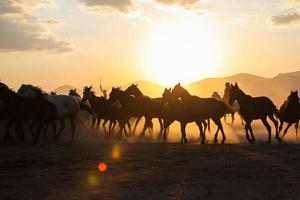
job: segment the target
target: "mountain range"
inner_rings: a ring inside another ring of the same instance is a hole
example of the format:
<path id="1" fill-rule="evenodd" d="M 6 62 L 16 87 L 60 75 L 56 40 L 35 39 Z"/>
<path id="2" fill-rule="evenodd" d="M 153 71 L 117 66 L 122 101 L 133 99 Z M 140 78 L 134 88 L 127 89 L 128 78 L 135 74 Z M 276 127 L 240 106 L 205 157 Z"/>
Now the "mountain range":
<path id="1" fill-rule="evenodd" d="M 291 90 L 300 90 L 300 70 L 295 72 L 285 73 L 281 73 L 274 77 L 268 78 L 251 74 L 243 73 L 238 74 L 230 76 L 217 78 L 207 78 L 185 85 L 185 87 L 191 94 L 196 95 L 203 97 L 210 97 L 213 92 L 216 91 L 221 95 L 223 95 L 223 93 L 225 82 L 238 83 L 240 88 L 246 93 L 252 96 L 266 96 L 272 99 L 275 104 L 279 105 L 286 99 L 289 94 Z M 150 81 L 139 81 L 135 82 L 144 94 L 153 97 L 160 97 L 164 89 L 164 86 L 154 83 Z M 69 89 L 76 88 L 69 85 L 65 85 L 55 89 L 55 91 L 60 94 L 66 94 Z M 122 89 L 126 89 L 131 83 L 120 86 Z M 83 91 L 78 90 L 79 94 Z"/>

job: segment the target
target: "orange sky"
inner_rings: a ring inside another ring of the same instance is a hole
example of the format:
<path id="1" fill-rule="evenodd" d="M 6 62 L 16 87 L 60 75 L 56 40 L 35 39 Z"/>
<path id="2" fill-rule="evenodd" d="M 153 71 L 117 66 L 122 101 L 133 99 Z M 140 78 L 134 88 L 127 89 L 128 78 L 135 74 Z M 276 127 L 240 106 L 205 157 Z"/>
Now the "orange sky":
<path id="1" fill-rule="evenodd" d="M 279 1 L 271 1 L 247 0 L 243 1 L 229 0 L 224 1 L 210 0 L 201 1 L 193 0 L 121 0 L 117 1 L 107 0 L 92 1 L 88 0 L 42 0 L 38 1 L 18 0 L 11 0 L 0 3 L 0 77 L 2 81 L 17 89 L 21 83 L 31 83 L 39 85 L 48 90 L 64 84 L 68 84 L 78 87 L 93 84 L 98 84 L 101 76 L 105 86 L 118 85 L 139 80 L 150 80 L 165 85 L 170 85 L 179 81 L 186 83 L 210 76 L 223 76 L 243 72 L 251 73 L 265 76 L 273 76 L 280 72 L 300 70 L 300 59 L 299 55 L 300 45 L 300 3 L 295 0 Z"/>

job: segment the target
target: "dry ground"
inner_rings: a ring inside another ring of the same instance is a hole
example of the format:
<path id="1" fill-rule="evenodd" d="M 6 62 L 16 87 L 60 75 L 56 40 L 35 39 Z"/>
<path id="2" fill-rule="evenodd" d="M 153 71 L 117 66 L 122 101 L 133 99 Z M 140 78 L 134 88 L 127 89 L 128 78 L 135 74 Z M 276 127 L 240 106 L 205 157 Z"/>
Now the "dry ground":
<path id="1" fill-rule="evenodd" d="M 34 146 L 26 145 L 0 146 L 0 199 L 142 199 L 272 199 L 300 199 L 300 144 L 262 145 L 198 145 L 194 144 L 184 145 L 179 144 L 115 143 L 101 143 L 99 144 L 76 144 L 70 145 L 64 144 L 50 145 L 52 144 Z M 108 167 L 105 172 L 99 172 L 97 167 L 100 162 L 106 163 Z"/>

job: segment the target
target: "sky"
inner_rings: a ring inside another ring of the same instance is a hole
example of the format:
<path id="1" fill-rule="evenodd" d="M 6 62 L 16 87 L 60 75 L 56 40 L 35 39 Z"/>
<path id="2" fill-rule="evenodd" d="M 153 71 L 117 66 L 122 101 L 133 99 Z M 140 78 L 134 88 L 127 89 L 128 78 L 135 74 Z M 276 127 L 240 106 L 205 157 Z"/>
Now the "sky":
<path id="1" fill-rule="evenodd" d="M 48 91 L 66 83 L 80 88 L 86 85 L 98 85 L 101 78 L 103 86 L 121 85 L 140 80 L 149 80 L 165 86 L 170 86 L 178 82 L 188 83 L 208 77 L 217 77 L 230 75 L 238 73 L 250 73 L 267 77 L 272 77 L 279 73 L 300 70 L 300 0 L 228 0 L 224 1 L 216 0 L 0 0 L 0 80 L 16 89 L 23 83 L 29 83 L 40 86 Z"/>

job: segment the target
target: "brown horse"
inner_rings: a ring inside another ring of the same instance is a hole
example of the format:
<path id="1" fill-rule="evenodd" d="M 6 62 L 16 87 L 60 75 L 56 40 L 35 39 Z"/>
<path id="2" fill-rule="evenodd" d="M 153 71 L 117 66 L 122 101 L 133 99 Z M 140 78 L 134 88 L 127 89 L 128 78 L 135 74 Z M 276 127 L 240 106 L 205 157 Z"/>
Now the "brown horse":
<path id="1" fill-rule="evenodd" d="M 165 89 L 163 94 L 162 95 L 162 100 L 164 112 L 163 117 L 164 115 L 164 125 L 163 136 L 162 141 L 165 142 L 167 141 L 167 130 L 171 124 L 175 121 L 177 121 L 180 123 L 181 131 L 181 143 L 188 143 L 188 141 L 186 137 L 186 133 L 185 129 L 187 124 L 192 122 L 196 122 L 200 132 L 200 138 L 202 138 L 201 143 L 204 144 L 206 140 L 205 134 L 205 130 L 207 126 L 205 120 L 201 119 L 200 118 L 196 119 L 190 116 L 182 100 L 174 97 L 171 91 L 173 89 L 169 88 L 171 89 Z M 202 124 L 203 124 L 205 128 L 203 129 Z"/>
<path id="2" fill-rule="evenodd" d="M 136 98 L 145 99 L 147 103 L 148 103 L 150 108 L 149 111 L 150 112 L 149 115 L 150 116 L 153 118 L 157 118 L 160 125 L 160 135 L 162 134 L 163 130 L 163 111 L 162 104 L 161 102 L 162 98 L 150 98 L 149 96 L 145 96 L 139 89 L 137 84 L 133 84 L 129 86 L 125 91 L 127 94 L 135 96 Z M 134 130 L 133 128 L 133 132 L 134 134 L 137 126 L 137 125 L 141 118 L 138 118 L 135 123 Z M 153 126 L 153 123 L 151 122 L 149 129 Z"/>
<path id="3" fill-rule="evenodd" d="M 280 121 L 279 132 L 281 131 L 283 126 L 284 122 L 287 122 L 288 124 L 288 125 L 284 131 L 283 136 L 282 136 L 283 138 L 286 134 L 291 125 L 295 123 L 296 134 L 297 134 L 297 130 L 300 118 L 300 105 L 299 100 L 298 91 L 293 92 L 292 90 L 291 92 L 287 99 L 282 105 L 280 108 L 279 113 L 280 111 L 280 118 L 279 116 Z"/>
<path id="4" fill-rule="evenodd" d="M 218 140 L 218 132 L 221 131 L 223 138 L 221 143 L 225 143 L 226 139 L 222 124 L 220 119 L 223 117 L 226 111 L 226 104 L 221 101 L 219 101 L 213 98 L 202 98 L 195 96 L 192 95 L 184 88 L 179 83 L 173 88 L 172 93 L 172 95 L 176 98 L 181 98 L 184 104 L 187 113 L 187 117 L 191 119 L 194 119 L 197 123 L 198 119 L 201 122 L 208 119 L 212 119 L 217 126 L 218 128 L 215 134 L 214 141 L 216 144 Z"/>
<path id="5" fill-rule="evenodd" d="M 266 97 L 251 97 L 251 96 L 244 93 L 239 87 L 237 83 L 235 85 L 231 85 L 229 104 L 232 105 L 234 101 L 238 102 L 240 106 L 240 112 L 242 116 L 246 123 L 245 128 L 246 133 L 246 137 L 249 143 L 253 143 L 255 142 L 255 138 L 252 131 L 251 122 L 254 120 L 260 119 L 262 121 L 268 132 L 268 139 L 267 143 L 271 143 L 271 127 L 268 123 L 267 120 L 267 116 L 272 121 L 275 127 L 276 133 L 276 139 L 280 142 L 281 142 L 281 138 L 279 136 L 278 127 L 278 123 L 274 117 L 275 114 L 278 117 L 280 117 L 278 111 L 276 107 L 270 99 Z M 250 131 L 251 137 L 250 139 L 248 132 L 249 131 Z"/>

